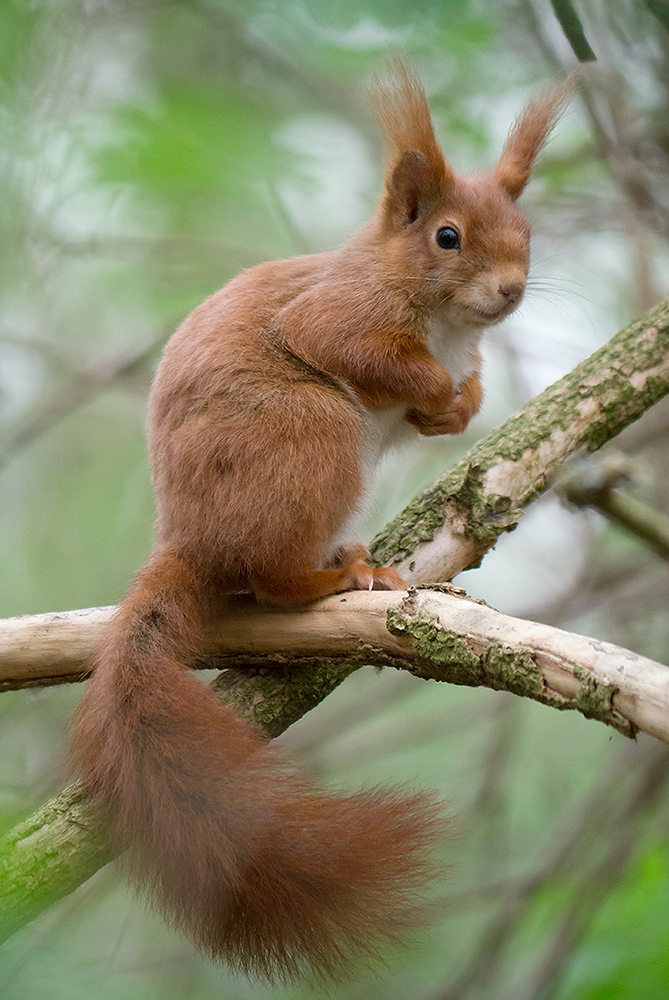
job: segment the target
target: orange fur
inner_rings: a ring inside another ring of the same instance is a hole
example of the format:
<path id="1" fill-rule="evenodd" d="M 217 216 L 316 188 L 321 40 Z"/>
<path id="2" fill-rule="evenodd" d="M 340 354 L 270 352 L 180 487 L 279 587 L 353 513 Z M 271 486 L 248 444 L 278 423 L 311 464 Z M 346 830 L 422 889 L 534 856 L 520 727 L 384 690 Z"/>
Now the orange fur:
<path id="1" fill-rule="evenodd" d="M 527 222 L 513 200 L 527 180 L 533 160 L 553 124 L 562 98 L 545 95 L 518 120 L 494 173 L 465 179 L 448 166 L 436 142 L 423 90 L 403 65 L 394 66 L 389 84 L 375 83 L 373 105 L 389 151 L 385 187 L 376 215 L 342 250 L 262 265 L 240 275 L 191 313 L 168 344 L 150 396 L 149 434 L 158 512 L 156 550 L 125 599 L 95 656 L 95 670 L 77 714 L 71 755 L 89 793 L 104 811 L 117 846 L 127 848 L 132 879 L 174 924 L 214 957 L 268 978 L 292 978 L 307 969 L 335 976 L 420 920 L 421 887 L 428 876 L 430 848 L 439 835 L 438 810 L 429 796 L 381 790 L 346 797 L 326 794 L 296 772 L 185 668 L 196 659 L 220 595 L 246 588 L 260 599 L 293 605 L 346 589 L 405 586 L 393 568 L 370 568 L 361 545 L 345 543 L 372 469 L 383 450 L 404 435 L 461 432 L 481 405 L 479 341 L 485 328 L 507 316 L 522 299 L 529 260 Z"/>

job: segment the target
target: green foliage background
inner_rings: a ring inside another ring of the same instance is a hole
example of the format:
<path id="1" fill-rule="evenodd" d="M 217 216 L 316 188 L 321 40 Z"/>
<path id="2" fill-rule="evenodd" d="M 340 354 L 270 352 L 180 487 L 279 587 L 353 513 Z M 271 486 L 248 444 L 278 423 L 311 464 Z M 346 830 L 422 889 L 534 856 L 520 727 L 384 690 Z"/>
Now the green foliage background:
<path id="1" fill-rule="evenodd" d="M 394 0 L 137 0 L 0 0 L 0 616 L 115 603 L 151 548 L 153 505 L 142 427 L 146 395 L 162 345 L 185 313 L 240 270 L 263 260 L 336 246 L 370 214 L 382 177 L 379 144 L 365 106 L 365 79 L 391 49 L 404 50 L 424 80 L 447 157 L 463 171 L 493 163 L 506 130 L 528 93 L 571 66 L 573 57 L 548 0 L 405 2 Z M 490 692 L 451 689 L 387 672 L 360 671 L 285 737 L 307 769 L 336 786 L 351 787 L 398 779 L 437 788 L 451 806 L 454 834 L 444 849 L 453 866 L 437 893 L 440 917 L 415 947 L 389 956 L 387 967 L 331 991 L 336 998 L 616 1000 L 666 998 L 669 987 L 669 929 L 667 755 L 649 740 L 630 745 L 599 725 Z M 534 226 L 532 286 L 522 311 L 486 341 L 484 410 L 462 438 L 418 445 L 383 468 L 367 537 L 475 440 L 667 291 L 669 220 L 669 34 L 642 0 L 583 1 L 575 5 L 598 61 L 586 71 L 580 99 L 546 152 L 523 202 Z M 0 992 L 4 998 L 171 998 L 319 996 L 309 987 L 280 991 L 228 977 L 143 910 L 110 867 L 0 948 Z M 667 567 L 639 544 L 591 515 L 575 515 L 549 496 L 461 585 L 504 610 L 610 639 L 667 662 Z M 0 699 L 0 824 L 7 829 L 60 786 L 68 716 L 81 691 L 76 687 L 6 694 Z M 640 466 L 640 491 L 666 510 L 668 408 L 659 406 L 619 442 Z"/>

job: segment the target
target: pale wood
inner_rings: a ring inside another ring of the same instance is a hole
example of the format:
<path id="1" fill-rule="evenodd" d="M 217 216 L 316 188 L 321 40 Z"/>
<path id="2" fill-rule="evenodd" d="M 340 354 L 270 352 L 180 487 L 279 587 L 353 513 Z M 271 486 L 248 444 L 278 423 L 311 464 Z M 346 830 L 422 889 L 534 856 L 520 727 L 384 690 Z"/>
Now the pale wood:
<path id="1" fill-rule="evenodd" d="M 0 689 L 41 685 L 75 680 L 88 669 L 87 662 L 104 626 L 111 618 L 115 607 L 99 607 L 66 612 L 19 616 L 0 621 Z"/>
<path id="2" fill-rule="evenodd" d="M 261 667 L 289 659 L 297 672 L 302 664 L 320 660 L 395 666 L 425 677 L 461 684 L 511 690 L 561 709 L 573 708 L 632 735 L 639 730 L 669 743 L 669 668 L 618 646 L 503 614 L 458 592 L 414 590 L 407 592 L 358 592 L 335 595 L 298 611 L 260 607 L 248 599 L 235 600 L 219 618 L 199 667 L 251 664 Z M 19 686 L 82 678 L 88 672 L 88 659 L 114 609 L 110 607 L 0 620 L 0 686 Z"/>

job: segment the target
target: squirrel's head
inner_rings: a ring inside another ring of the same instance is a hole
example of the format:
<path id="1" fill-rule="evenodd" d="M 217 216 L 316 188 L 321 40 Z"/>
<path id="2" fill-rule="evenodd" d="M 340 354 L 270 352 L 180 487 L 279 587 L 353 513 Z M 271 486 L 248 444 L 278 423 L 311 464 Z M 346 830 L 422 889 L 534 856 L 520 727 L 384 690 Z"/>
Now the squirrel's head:
<path id="1" fill-rule="evenodd" d="M 391 63 L 386 81 L 375 78 L 371 90 L 372 110 L 386 145 L 387 161 L 384 190 L 376 217 L 380 251 L 391 274 L 404 275 L 406 292 L 419 308 L 446 308 L 458 322 L 484 326 L 499 321 L 516 308 L 524 293 L 529 263 L 529 223 L 515 202 L 527 184 L 535 160 L 568 101 L 568 84 L 544 93 L 528 104 L 511 129 L 498 162 L 489 174 L 471 177 L 461 176 L 448 164 L 437 142 L 422 85 L 402 61 Z"/>

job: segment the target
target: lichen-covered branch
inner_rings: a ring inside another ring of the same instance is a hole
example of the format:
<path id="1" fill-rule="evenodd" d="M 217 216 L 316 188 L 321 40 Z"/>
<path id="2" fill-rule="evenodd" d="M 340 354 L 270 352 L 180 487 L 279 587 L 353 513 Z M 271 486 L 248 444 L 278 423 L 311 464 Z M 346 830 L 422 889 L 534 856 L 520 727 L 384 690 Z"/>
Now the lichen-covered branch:
<path id="1" fill-rule="evenodd" d="M 363 664 L 399 667 L 424 678 L 505 690 L 560 708 L 571 708 L 607 723 L 630 736 L 638 729 L 669 743 L 669 668 L 620 647 L 500 613 L 453 588 L 412 590 L 408 592 L 355 592 L 331 596 L 302 609 L 290 611 L 259 605 L 245 598 L 234 599 L 218 619 L 199 667 L 228 668 L 216 684 L 222 696 L 234 700 L 235 710 L 271 737 L 278 734 L 331 691 L 350 671 Z M 113 609 L 105 608 L 0 621 L 0 678 L 18 687 L 17 660 L 26 636 L 33 636 L 44 658 L 29 678 L 35 684 L 40 675 L 79 678 L 86 672 L 86 661 Z M 70 649 L 78 648 L 80 659 L 68 657 Z"/>
<path id="2" fill-rule="evenodd" d="M 413 591 L 397 603 L 388 601 L 387 624 L 391 634 L 411 639 L 411 672 L 419 676 L 454 683 L 509 691 L 562 710 L 569 709 L 604 722 L 632 738 L 639 730 L 669 743 L 669 668 L 617 646 L 541 624 L 503 615 L 486 605 L 454 594 L 430 590 Z"/>
<path id="3" fill-rule="evenodd" d="M 669 297 L 619 333 L 569 373 L 532 400 L 468 452 L 445 476 L 416 498 L 373 540 L 373 558 L 380 564 L 395 564 L 403 576 L 418 585 L 448 580 L 462 570 L 476 566 L 502 533 L 514 529 L 528 505 L 550 485 L 557 472 L 573 454 L 599 449 L 669 391 Z"/>

